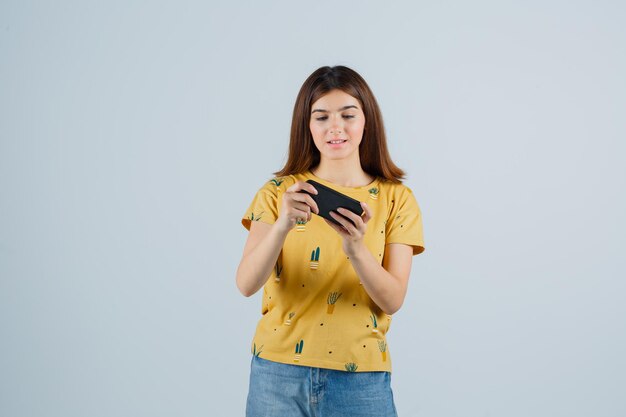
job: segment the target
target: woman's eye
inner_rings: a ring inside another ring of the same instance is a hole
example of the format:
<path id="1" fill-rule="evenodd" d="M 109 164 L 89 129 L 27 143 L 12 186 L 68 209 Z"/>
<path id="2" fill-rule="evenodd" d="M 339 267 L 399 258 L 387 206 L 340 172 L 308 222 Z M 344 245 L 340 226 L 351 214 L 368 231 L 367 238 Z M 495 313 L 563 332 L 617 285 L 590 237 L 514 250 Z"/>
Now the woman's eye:
<path id="1" fill-rule="evenodd" d="M 328 119 L 328 116 L 320 116 L 322 117 L 318 117 L 314 120 L 320 121 L 323 121 Z M 346 119 L 351 119 L 355 117 L 354 115 L 343 115 L 343 118 Z"/>

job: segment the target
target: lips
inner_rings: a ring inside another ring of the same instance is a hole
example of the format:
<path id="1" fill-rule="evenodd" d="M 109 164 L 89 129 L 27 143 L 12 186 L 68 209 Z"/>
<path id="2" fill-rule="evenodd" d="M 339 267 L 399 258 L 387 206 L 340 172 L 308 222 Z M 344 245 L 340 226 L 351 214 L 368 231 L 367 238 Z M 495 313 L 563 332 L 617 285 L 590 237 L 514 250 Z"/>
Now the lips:
<path id="1" fill-rule="evenodd" d="M 327 141 L 328 144 L 339 144 L 343 143 L 347 141 L 346 139 L 334 139 L 336 140 Z"/>

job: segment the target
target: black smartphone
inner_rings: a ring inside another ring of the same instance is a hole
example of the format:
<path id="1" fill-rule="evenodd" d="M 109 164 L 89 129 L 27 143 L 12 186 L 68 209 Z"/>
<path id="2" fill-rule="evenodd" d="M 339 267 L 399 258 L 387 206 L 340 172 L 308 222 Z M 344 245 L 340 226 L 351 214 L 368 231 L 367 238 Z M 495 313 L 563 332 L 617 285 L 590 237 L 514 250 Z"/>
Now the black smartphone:
<path id="1" fill-rule="evenodd" d="M 319 209 L 319 215 L 338 225 L 341 225 L 330 214 L 331 210 L 337 214 L 342 215 L 337 210 L 338 207 L 344 208 L 360 216 L 364 215 L 364 211 L 359 201 L 348 196 L 313 180 L 307 180 L 308 183 L 312 184 L 318 192 L 317 196 L 304 190 L 300 191 L 309 194 L 316 203 Z M 350 220 L 348 217 L 342 216 L 347 219 Z"/>

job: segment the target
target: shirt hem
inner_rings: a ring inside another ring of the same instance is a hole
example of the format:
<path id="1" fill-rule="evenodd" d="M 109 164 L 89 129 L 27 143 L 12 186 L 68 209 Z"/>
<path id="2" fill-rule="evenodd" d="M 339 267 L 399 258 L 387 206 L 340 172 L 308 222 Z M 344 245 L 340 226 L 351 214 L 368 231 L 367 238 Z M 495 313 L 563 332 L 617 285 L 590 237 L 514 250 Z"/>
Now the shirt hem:
<path id="1" fill-rule="evenodd" d="M 347 371 L 346 366 L 349 363 L 343 363 L 332 361 L 327 361 L 319 359 L 308 359 L 303 357 L 299 358 L 298 362 L 294 361 L 293 355 L 286 357 L 279 354 L 273 354 L 270 352 L 263 351 L 259 356 L 260 358 L 279 363 L 290 365 L 312 367 L 336 370 L 347 372 L 392 372 L 392 370 L 390 358 L 387 358 L 389 365 L 383 367 L 371 364 L 356 363 L 357 367 L 355 371 Z"/>

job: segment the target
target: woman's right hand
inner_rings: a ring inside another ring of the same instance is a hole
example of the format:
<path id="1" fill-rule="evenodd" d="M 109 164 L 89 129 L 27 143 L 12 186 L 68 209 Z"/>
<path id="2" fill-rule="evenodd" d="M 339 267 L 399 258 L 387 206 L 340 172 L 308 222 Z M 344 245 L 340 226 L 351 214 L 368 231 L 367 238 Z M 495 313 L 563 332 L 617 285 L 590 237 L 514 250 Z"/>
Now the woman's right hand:
<path id="1" fill-rule="evenodd" d="M 298 219 L 305 219 L 310 222 L 312 211 L 317 214 L 319 210 L 317 205 L 310 195 L 300 191 L 304 190 L 313 194 L 317 194 L 317 190 L 309 183 L 299 181 L 288 188 L 283 195 L 281 210 L 277 222 L 283 226 L 286 230 L 290 230 L 295 226 Z"/>
<path id="2" fill-rule="evenodd" d="M 295 226 L 298 219 L 311 219 L 311 212 L 319 213 L 318 207 L 310 195 L 302 191 L 306 191 L 317 195 L 317 191 L 311 184 L 304 182 L 297 182 L 286 190 L 282 196 L 282 201 L 279 215 L 273 226 L 259 221 L 251 222 L 248 236 L 241 261 L 237 270 L 236 280 L 237 286 L 243 295 L 250 296 L 258 291 L 266 283 L 274 268 L 283 246 L 287 235 Z"/>

